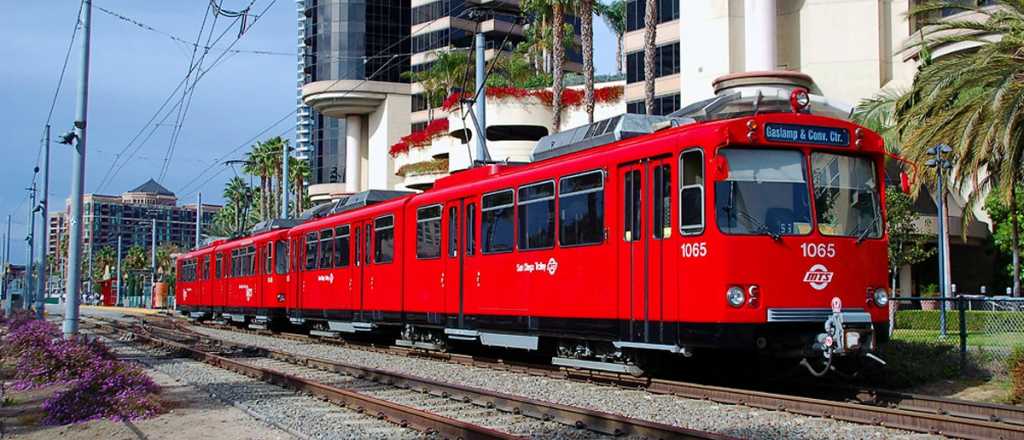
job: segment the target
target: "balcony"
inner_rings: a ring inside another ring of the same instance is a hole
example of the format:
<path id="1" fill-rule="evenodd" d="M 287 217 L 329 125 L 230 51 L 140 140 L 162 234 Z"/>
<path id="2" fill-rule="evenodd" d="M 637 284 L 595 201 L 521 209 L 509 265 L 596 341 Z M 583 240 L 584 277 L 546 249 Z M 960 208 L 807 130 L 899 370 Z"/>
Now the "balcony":
<path id="1" fill-rule="evenodd" d="M 307 84 L 302 87 L 301 93 L 304 102 L 318 112 L 326 116 L 336 118 L 343 118 L 349 115 L 368 114 L 376 110 L 389 94 L 410 95 L 410 84 L 355 80 L 325 80 Z"/>

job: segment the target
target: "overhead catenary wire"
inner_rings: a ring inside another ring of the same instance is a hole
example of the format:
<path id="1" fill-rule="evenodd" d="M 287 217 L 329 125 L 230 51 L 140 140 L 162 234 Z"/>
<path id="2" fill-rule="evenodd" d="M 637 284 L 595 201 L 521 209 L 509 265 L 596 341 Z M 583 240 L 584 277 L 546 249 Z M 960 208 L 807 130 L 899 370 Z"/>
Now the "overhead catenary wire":
<path id="1" fill-rule="evenodd" d="M 149 121 L 140 130 L 135 136 L 116 158 L 121 158 L 123 154 L 128 152 L 135 139 L 139 137 L 159 115 L 181 87 L 186 84 L 187 77 L 183 79 L 165 101 Z M 100 185 L 100 190 L 115 177 L 119 172 L 126 165 L 133 155 L 139 151 L 144 143 L 140 143 L 118 166 L 117 159 L 112 163 L 107 175 Z M 225 50 L 208 67 L 198 73 L 190 88 L 194 88 L 198 81 L 202 78 L 220 63 L 229 52 Z M 259 15 L 253 15 L 255 18 L 249 26 L 249 29 L 256 24 L 278 0 L 271 0 L 261 11 Z M 213 46 L 223 38 L 230 26 L 228 26 L 217 38 L 212 44 Z M 241 40 L 241 34 L 229 44 L 227 49 L 231 49 Z M 180 105 L 182 105 L 184 100 L 179 100 L 170 111 L 172 112 Z M 163 118 L 166 120 L 170 113 Z"/>
<path id="2" fill-rule="evenodd" d="M 198 43 L 194 43 L 176 35 L 157 29 L 150 25 L 117 12 L 102 7 L 94 4 L 94 8 L 106 14 L 150 32 L 156 33 L 167 37 L 173 41 L 192 47 L 198 46 Z M 296 53 L 264 50 L 242 49 L 227 49 L 220 47 L 211 46 L 202 48 L 214 51 L 225 51 L 237 54 L 249 54 L 293 57 Z M 249 17 L 256 17 L 258 16 L 250 13 Z"/>
<path id="3" fill-rule="evenodd" d="M 177 114 L 163 162 L 158 178 L 159 181 L 163 181 L 168 167 L 169 162 L 173 156 L 174 148 L 192 100 L 194 95 L 195 87 L 193 86 L 190 92 L 187 90 L 182 93 L 183 99 L 187 94 L 188 97 L 185 105 L 179 105 Z M 197 34 L 190 59 L 188 71 L 186 74 L 186 83 L 193 70 L 202 69 L 202 64 L 210 50 L 209 43 L 215 29 L 219 15 L 214 14 L 214 19 L 207 37 L 205 48 L 197 63 L 195 59 L 199 46 L 198 43 L 202 37 L 208 17 L 213 6 L 213 1 L 207 6 L 199 32 Z"/>

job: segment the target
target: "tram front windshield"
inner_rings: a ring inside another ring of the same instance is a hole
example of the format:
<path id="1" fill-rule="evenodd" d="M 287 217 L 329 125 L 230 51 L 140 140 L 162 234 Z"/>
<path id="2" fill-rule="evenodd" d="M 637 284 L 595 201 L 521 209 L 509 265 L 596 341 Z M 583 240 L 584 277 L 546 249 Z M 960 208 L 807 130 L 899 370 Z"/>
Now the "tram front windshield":
<path id="1" fill-rule="evenodd" d="M 715 183 L 717 224 L 722 232 L 732 234 L 769 235 L 775 238 L 787 235 L 805 235 L 810 233 L 812 228 L 811 213 L 805 161 L 801 152 L 793 150 L 744 149 L 722 149 L 719 154 L 725 155 L 728 165 L 728 177 Z"/>

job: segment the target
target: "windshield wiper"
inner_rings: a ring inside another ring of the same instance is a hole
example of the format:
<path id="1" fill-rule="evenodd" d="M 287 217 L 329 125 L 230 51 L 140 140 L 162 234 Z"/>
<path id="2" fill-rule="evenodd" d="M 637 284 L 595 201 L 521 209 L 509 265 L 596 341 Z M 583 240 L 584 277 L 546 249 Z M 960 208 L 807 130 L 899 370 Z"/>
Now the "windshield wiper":
<path id="1" fill-rule="evenodd" d="M 874 231 L 874 227 L 878 222 L 881 216 L 874 216 L 872 220 L 863 230 L 858 233 L 857 238 L 855 243 L 859 244 L 866 239 L 868 235 Z"/>
<path id="2" fill-rule="evenodd" d="M 744 210 L 734 208 L 736 214 L 743 217 L 746 220 L 754 227 L 754 232 L 763 235 L 768 235 L 775 241 L 781 241 L 781 234 L 773 231 L 765 224 L 755 217 Z"/>

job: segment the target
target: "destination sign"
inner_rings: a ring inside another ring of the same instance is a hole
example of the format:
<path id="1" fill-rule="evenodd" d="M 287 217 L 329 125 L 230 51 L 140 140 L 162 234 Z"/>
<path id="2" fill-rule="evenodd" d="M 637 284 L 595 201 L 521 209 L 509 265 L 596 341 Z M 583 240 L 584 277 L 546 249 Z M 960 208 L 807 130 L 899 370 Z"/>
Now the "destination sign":
<path id="1" fill-rule="evenodd" d="M 816 144 L 845 147 L 849 145 L 850 138 L 849 131 L 843 128 L 823 127 L 789 124 L 769 123 L 765 125 L 765 138 L 769 141 L 809 144 Z"/>

